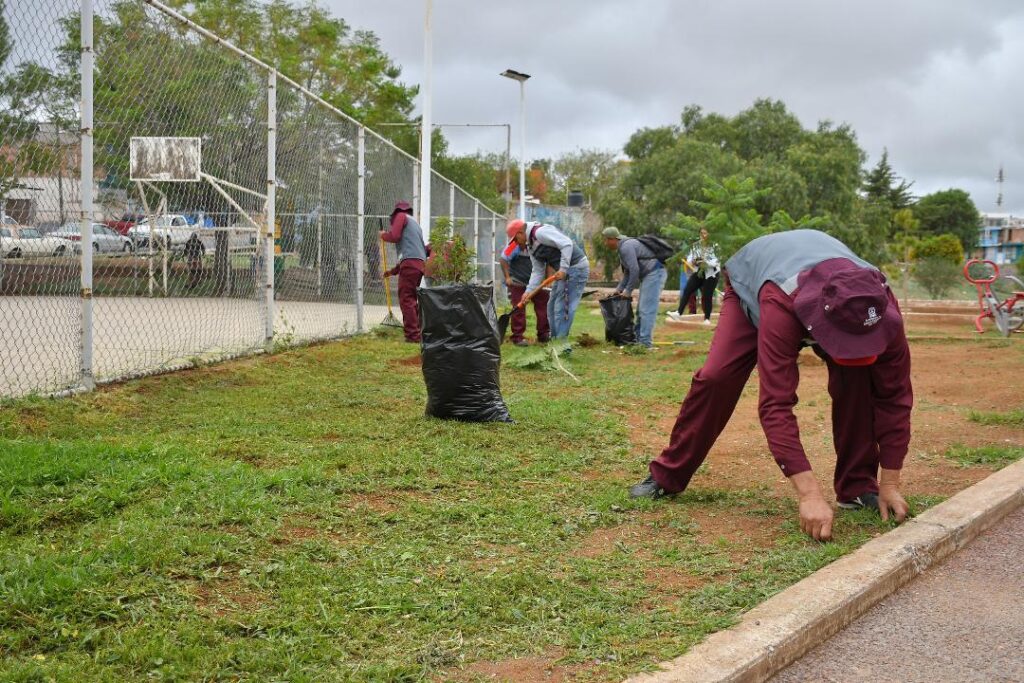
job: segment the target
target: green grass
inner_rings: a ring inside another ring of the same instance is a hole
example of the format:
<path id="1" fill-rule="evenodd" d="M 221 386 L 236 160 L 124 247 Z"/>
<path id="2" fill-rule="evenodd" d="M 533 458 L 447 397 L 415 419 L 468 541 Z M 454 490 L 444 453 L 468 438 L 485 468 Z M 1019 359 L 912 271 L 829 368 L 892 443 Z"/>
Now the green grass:
<path id="1" fill-rule="evenodd" d="M 995 412 L 973 411 L 969 412 L 969 419 L 974 422 L 985 425 L 1007 425 L 1011 426 L 1024 427 L 1024 409 L 1017 409 L 1004 412 Z"/>
<path id="2" fill-rule="evenodd" d="M 994 469 L 1000 469 L 1024 457 L 1024 447 L 1016 446 L 999 447 L 995 446 L 969 447 L 959 444 L 955 444 L 946 450 L 945 456 L 955 461 L 963 467 L 980 466 L 990 467 Z"/>
<path id="3" fill-rule="evenodd" d="M 416 351 L 388 333 L 117 385 L 66 400 L 25 399 L 0 406 L 0 679 L 13 681 L 232 680 L 426 680 L 475 661 L 554 653 L 593 680 L 615 680 L 684 651 L 708 633 L 733 623 L 741 613 L 886 529 L 876 516 L 839 514 L 834 544 L 816 544 L 799 534 L 794 503 L 761 490 L 731 491 L 696 488 L 671 502 L 627 501 L 625 487 L 643 475 L 648 455 L 631 452 L 626 416 L 651 417 L 675 409 L 710 335 L 702 331 L 687 334 L 700 345 L 632 358 L 605 346 L 576 350 L 565 363 L 581 383 L 560 372 L 503 367 L 503 392 L 517 424 L 465 424 L 424 419 L 425 390 L 419 368 L 406 362 Z M 752 547 L 741 538 L 699 539 L 698 521 L 731 516 L 773 530 L 766 547 Z M 692 589 L 666 593 L 648 573 L 692 578 Z M 599 554 L 582 552 L 596 535 L 630 530 Z M 601 337 L 600 318 L 582 310 L 578 330 Z"/>

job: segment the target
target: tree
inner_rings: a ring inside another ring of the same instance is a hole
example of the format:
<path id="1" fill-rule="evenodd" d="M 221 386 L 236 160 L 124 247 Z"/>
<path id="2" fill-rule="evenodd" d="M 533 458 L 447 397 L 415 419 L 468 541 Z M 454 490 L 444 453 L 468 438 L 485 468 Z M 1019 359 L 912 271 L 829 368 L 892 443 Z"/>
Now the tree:
<path id="1" fill-rule="evenodd" d="M 378 38 L 370 31 L 353 30 L 343 19 L 333 17 L 313 0 L 294 4 L 288 0 L 272 0 L 267 6 L 258 0 L 174 0 L 170 4 L 198 23 L 266 62 L 357 120 L 371 126 L 380 122 L 408 122 L 418 88 L 400 83 L 401 69 L 381 50 Z M 403 137 L 410 137 L 406 130 Z"/>
<path id="2" fill-rule="evenodd" d="M 930 256 L 919 261 L 914 267 L 914 277 L 929 294 L 934 299 L 943 298 L 955 284 L 961 276 L 959 266 L 940 256 Z"/>
<path id="3" fill-rule="evenodd" d="M 865 194 L 868 199 L 880 202 L 886 202 L 895 210 L 907 209 L 913 202 L 913 198 L 909 191 L 914 182 L 908 182 L 896 176 L 889 162 L 887 149 L 883 148 L 883 153 L 877 164 L 865 176 L 863 188 Z"/>
<path id="4" fill-rule="evenodd" d="M 667 235 L 678 240 L 696 239 L 701 227 L 707 227 L 713 242 L 719 245 L 721 258 L 723 262 L 746 243 L 768 232 L 767 228 L 760 223 L 760 216 L 753 206 L 759 195 L 769 191 L 756 189 L 754 179 L 736 175 L 725 178 L 720 182 L 709 176 L 705 178 L 705 185 L 702 191 L 705 200 L 694 200 L 690 202 L 704 214 L 700 219 L 689 216 L 680 216 L 675 224 L 664 229 Z"/>
<path id="5" fill-rule="evenodd" d="M 913 251 L 913 257 L 918 259 L 941 258 L 959 267 L 964 263 L 965 257 L 963 248 L 958 238 L 954 235 L 946 234 L 932 236 L 918 242 Z"/>
<path id="6" fill-rule="evenodd" d="M 977 244 L 980 216 L 975 205 L 966 191 L 959 189 L 949 189 L 924 196 L 914 206 L 914 214 L 920 221 L 922 232 L 934 234 L 950 233 L 956 235 L 965 251 L 969 251 Z"/>
<path id="7" fill-rule="evenodd" d="M 617 159 L 617 154 L 612 150 L 582 149 L 568 153 L 553 161 L 551 174 L 552 191 L 556 196 L 563 197 L 570 191 L 578 190 L 595 205 L 599 202 L 605 192 L 613 186 L 621 173 L 622 166 Z"/>

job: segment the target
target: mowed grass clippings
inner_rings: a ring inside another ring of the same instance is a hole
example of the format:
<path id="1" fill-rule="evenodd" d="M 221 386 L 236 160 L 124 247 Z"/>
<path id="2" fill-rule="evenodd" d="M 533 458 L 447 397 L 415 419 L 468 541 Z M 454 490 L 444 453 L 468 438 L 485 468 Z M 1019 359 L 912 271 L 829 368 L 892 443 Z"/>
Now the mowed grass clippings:
<path id="1" fill-rule="evenodd" d="M 607 345 L 577 349 L 563 361 L 580 382 L 561 372 L 502 367 L 503 393 L 517 424 L 467 424 L 423 418 L 426 393 L 414 348 L 390 333 L 131 382 L 68 399 L 24 399 L 0 407 L 0 679 L 7 681 L 238 680 L 337 681 L 474 680 L 473 663 L 547 657 L 577 680 L 612 681 L 678 654 L 753 606 L 887 528 L 868 513 L 838 515 L 835 544 L 816 544 L 799 534 L 794 503 L 761 490 L 729 491 L 699 488 L 671 501 L 628 501 L 624 488 L 644 475 L 649 454 L 632 452 L 627 420 L 675 410 L 706 350 L 709 332 L 673 333 L 698 345 L 628 356 Z M 584 308 L 574 331 L 603 337 L 600 318 Z"/>

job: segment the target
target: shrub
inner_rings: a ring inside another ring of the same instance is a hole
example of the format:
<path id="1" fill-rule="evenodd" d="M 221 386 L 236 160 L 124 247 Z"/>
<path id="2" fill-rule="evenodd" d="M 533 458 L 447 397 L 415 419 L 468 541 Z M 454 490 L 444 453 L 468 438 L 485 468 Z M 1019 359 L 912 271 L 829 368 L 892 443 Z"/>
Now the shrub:
<path id="1" fill-rule="evenodd" d="M 942 299 L 958 281 L 961 276 L 959 263 L 952 262 L 948 257 L 938 256 L 927 256 L 916 263 L 914 271 L 914 277 L 933 299 Z"/>
<path id="2" fill-rule="evenodd" d="M 471 281 L 476 274 L 473 262 L 474 250 L 469 248 L 463 237 L 453 230 L 453 224 L 448 216 L 437 217 L 430 233 L 430 240 L 432 252 L 428 258 L 425 270 L 428 277 L 438 283 L 459 283 Z"/>

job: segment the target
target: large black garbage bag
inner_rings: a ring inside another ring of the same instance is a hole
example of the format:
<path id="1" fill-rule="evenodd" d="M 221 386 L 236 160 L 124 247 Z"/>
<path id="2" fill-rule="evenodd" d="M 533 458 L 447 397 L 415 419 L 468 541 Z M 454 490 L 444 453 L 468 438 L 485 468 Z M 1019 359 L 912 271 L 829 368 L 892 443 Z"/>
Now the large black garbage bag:
<path id="1" fill-rule="evenodd" d="M 501 395 L 499 383 L 500 349 L 496 315 L 490 287 L 461 284 L 418 289 L 418 296 L 422 333 L 422 369 L 428 394 L 426 415 L 439 418 L 481 422 L 490 421 L 512 422 L 511 417 Z"/>
<path id="2" fill-rule="evenodd" d="M 634 344 L 636 340 L 632 303 L 631 299 L 622 297 L 608 297 L 600 301 L 601 309 L 605 324 L 605 340 L 617 345 Z"/>

